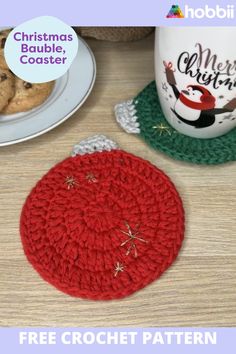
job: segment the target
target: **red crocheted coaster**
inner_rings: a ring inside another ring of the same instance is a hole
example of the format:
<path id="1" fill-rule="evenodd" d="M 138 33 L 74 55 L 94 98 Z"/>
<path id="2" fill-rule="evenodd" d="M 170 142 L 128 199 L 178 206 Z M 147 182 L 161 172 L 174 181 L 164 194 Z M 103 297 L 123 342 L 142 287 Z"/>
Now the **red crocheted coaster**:
<path id="1" fill-rule="evenodd" d="M 51 169 L 36 185 L 26 200 L 21 217 L 21 234 L 24 250 L 29 261 L 44 279 L 67 294 L 84 298 L 103 300 L 122 298 L 144 287 L 162 274 L 175 259 L 181 246 L 184 233 L 184 214 L 180 197 L 170 179 L 160 170 L 146 161 L 133 155 L 118 149 L 115 143 L 102 136 L 96 136 L 83 142 L 74 148 L 73 156 L 66 159 Z"/>

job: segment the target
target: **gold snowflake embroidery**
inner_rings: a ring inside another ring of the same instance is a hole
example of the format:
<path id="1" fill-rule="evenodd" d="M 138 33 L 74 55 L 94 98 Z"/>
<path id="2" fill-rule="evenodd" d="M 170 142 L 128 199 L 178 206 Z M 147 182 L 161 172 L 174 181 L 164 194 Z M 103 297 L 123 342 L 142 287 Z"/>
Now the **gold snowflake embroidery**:
<path id="1" fill-rule="evenodd" d="M 116 278 L 119 273 L 124 271 L 124 267 L 123 264 L 122 264 L 118 262 L 117 262 L 115 266 L 114 275 Z"/>
<path id="2" fill-rule="evenodd" d="M 127 236 L 128 236 L 128 240 L 127 238 L 124 242 L 122 242 L 120 246 L 123 247 L 127 244 L 129 244 L 129 246 L 126 253 L 127 257 L 132 251 L 133 249 L 134 253 L 134 257 L 137 258 L 138 255 L 137 248 L 135 241 L 139 241 L 143 243 L 149 243 L 146 240 L 137 236 L 141 233 L 137 230 L 132 230 L 128 222 L 125 222 L 126 228 L 127 226 L 127 231 L 121 230 L 120 231 Z M 137 228 L 138 230 L 138 227 Z"/>
<path id="3" fill-rule="evenodd" d="M 88 173 L 86 176 L 86 180 L 91 183 L 96 183 L 97 181 L 97 180 L 93 173 Z"/>
<path id="4" fill-rule="evenodd" d="M 172 131 L 170 127 L 163 124 L 163 123 L 159 123 L 161 124 L 151 127 L 154 129 L 158 131 L 159 132 L 159 136 L 161 136 L 165 133 L 166 133 L 171 136 Z"/>
<path id="5" fill-rule="evenodd" d="M 67 189 L 70 190 L 70 189 L 76 187 L 74 186 L 78 185 L 77 181 L 76 180 L 73 176 L 67 176 L 65 180 L 65 184 L 67 185 Z"/>

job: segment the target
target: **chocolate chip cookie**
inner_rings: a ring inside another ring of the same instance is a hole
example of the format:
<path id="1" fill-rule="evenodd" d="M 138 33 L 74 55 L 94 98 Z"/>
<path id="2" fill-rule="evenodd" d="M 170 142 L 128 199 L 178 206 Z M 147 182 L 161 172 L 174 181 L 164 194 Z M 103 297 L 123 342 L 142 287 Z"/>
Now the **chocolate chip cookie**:
<path id="1" fill-rule="evenodd" d="M 6 106 L 14 95 L 15 93 L 15 80 L 14 76 L 9 70 L 0 68 L 0 112 Z"/>
<path id="2" fill-rule="evenodd" d="M 40 105 L 48 98 L 52 91 L 54 86 L 54 81 L 39 84 L 26 82 L 16 77 L 15 80 L 15 94 L 6 107 L 2 111 L 3 114 L 11 114 L 20 112 L 24 112 L 32 109 Z"/>
<path id="3" fill-rule="evenodd" d="M 0 68 L 7 69 L 8 69 L 8 66 L 5 60 L 4 51 L 4 49 L 6 41 L 8 35 L 11 31 L 13 29 L 7 29 L 9 30 L 4 30 L 0 32 Z"/>

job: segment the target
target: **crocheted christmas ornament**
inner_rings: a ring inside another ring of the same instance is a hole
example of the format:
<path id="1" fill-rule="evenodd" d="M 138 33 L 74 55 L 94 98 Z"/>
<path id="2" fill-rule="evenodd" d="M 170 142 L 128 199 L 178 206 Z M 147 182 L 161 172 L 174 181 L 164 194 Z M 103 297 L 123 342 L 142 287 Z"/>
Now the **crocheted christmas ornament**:
<path id="1" fill-rule="evenodd" d="M 161 109 L 156 89 L 156 83 L 153 81 L 140 93 L 132 100 L 123 102 L 115 106 L 115 113 L 117 121 L 126 132 L 138 134 L 153 148 L 161 151 L 175 159 L 198 164 L 219 164 L 236 160 L 236 128 L 232 130 L 227 134 L 223 136 L 211 139 L 202 139 L 194 138 L 181 134 L 169 125 L 164 116 Z"/>
<path id="2" fill-rule="evenodd" d="M 184 234 L 184 214 L 180 197 L 170 179 L 160 170 L 146 161 L 129 153 L 119 150 L 116 144 L 103 136 L 96 136 L 82 142 L 74 147 L 72 155 L 52 168 L 36 185 L 28 196 L 22 211 L 20 228 L 23 247 L 28 260 L 44 279 L 60 290 L 73 296 L 98 300 L 107 300 L 125 297 L 142 288 L 160 276 L 174 261 L 180 249 Z"/>

